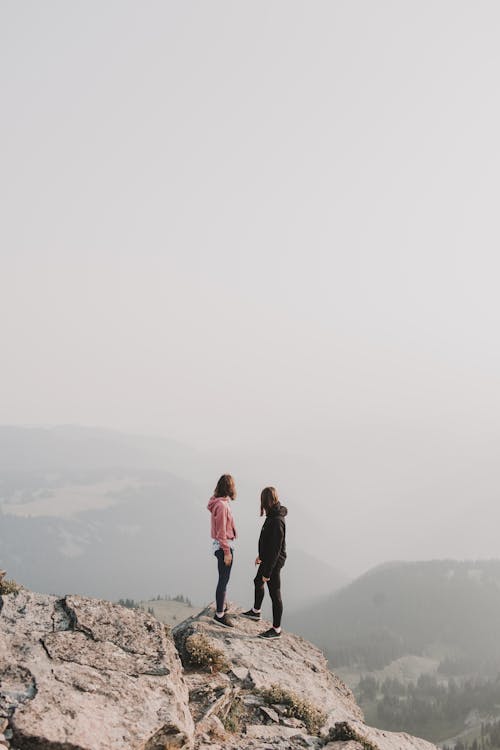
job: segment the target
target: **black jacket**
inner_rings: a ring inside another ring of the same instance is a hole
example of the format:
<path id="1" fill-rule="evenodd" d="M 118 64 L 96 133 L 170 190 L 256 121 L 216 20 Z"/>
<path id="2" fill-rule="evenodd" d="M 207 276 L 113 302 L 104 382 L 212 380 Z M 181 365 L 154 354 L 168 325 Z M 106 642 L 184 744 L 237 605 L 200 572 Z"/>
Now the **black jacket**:
<path id="1" fill-rule="evenodd" d="M 261 567 L 261 574 L 266 578 L 270 578 L 273 570 L 278 565 L 283 566 L 286 559 L 286 534 L 285 517 L 288 511 L 286 507 L 282 506 L 278 502 L 268 513 L 260 534 L 258 549 L 259 551 L 259 557 L 262 562 Z"/>

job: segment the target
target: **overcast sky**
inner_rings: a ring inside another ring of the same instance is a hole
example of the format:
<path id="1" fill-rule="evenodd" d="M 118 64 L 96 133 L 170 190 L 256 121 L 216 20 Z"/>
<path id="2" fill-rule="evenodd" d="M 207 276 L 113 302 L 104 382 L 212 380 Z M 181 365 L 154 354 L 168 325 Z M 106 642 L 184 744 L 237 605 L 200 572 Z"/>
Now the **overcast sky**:
<path id="1" fill-rule="evenodd" d="M 168 436 L 225 457 L 255 457 L 255 477 L 259 477 L 258 453 L 265 454 L 266 479 L 276 477 L 288 492 L 321 509 L 330 531 L 319 546 L 338 544 L 347 568 L 356 569 L 390 557 L 497 556 L 499 523 L 500 353 L 499 345 L 500 5 L 496 0 L 259 1 L 0 0 L 0 208 L 1 424 L 79 423 Z"/>

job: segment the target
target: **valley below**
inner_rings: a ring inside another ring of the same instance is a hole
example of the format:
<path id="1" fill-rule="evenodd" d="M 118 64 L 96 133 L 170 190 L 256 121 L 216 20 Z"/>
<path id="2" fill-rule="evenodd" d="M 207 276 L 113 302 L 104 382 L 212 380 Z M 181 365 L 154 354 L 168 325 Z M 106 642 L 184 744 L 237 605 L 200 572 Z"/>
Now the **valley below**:
<path id="1" fill-rule="evenodd" d="M 209 536 L 207 465 L 188 448 L 169 441 L 122 435 L 104 430 L 68 427 L 48 429 L 0 428 L 0 567 L 30 589 L 57 596 L 73 594 L 102 598 L 148 614 L 172 628 L 194 615 L 214 598 L 216 567 Z M 500 561 L 433 560 L 420 562 L 392 562 L 377 566 L 353 581 L 313 553 L 307 532 L 307 506 L 292 501 L 288 524 L 290 535 L 289 553 L 283 576 L 286 630 L 303 636 L 323 650 L 331 668 L 353 691 L 369 724 L 381 730 L 407 732 L 454 750 L 500 750 Z M 238 523 L 245 531 L 237 541 L 229 594 L 235 608 L 251 606 L 256 547 L 261 521 L 255 501 L 256 487 L 242 479 L 234 509 Z M 263 615 L 271 614 L 267 596 Z"/>

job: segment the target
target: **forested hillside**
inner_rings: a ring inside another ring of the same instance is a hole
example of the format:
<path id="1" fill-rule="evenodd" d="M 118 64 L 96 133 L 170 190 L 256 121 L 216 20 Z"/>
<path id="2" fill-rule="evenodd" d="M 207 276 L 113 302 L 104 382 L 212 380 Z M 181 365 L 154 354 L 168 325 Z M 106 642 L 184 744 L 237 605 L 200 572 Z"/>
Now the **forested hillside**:
<path id="1" fill-rule="evenodd" d="M 334 667 L 353 666 L 367 670 L 380 669 L 405 654 L 428 655 L 438 659 L 440 672 L 447 675 L 471 673 L 496 674 L 500 665 L 500 561 L 443 561 L 393 563 L 380 566 L 370 571 L 346 587 L 294 618 L 294 625 L 326 650 Z"/>

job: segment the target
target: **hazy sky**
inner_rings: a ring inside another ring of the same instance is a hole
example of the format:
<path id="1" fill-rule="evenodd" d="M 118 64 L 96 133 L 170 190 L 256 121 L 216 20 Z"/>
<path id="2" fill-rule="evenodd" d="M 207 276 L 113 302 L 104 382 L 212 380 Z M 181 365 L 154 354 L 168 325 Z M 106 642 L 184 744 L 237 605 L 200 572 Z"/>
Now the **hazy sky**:
<path id="1" fill-rule="evenodd" d="M 500 5 L 496 0 L 258 1 L 0 0 L 0 208 L 1 424 L 80 423 L 173 437 L 221 456 L 263 454 L 288 491 L 327 513 L 329 546 L 338 542 L 348 568 L 394 557 L 498 555 L 500 412 L 499 284 L 500 78 Z M 294 454 L 288 471 L 280 453 Z M 346 542 L 345 528 L 354 529 L 353 545 Z"/>

